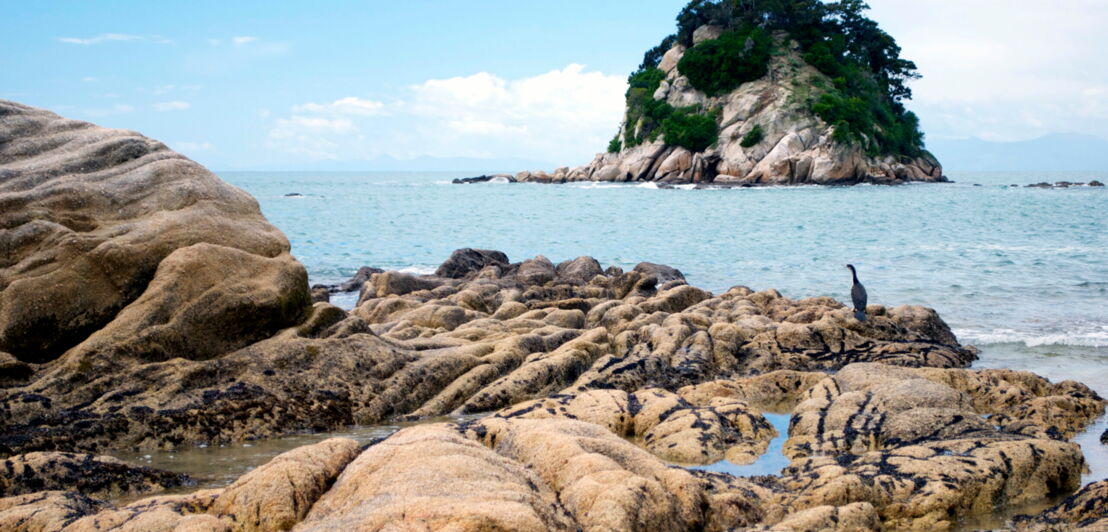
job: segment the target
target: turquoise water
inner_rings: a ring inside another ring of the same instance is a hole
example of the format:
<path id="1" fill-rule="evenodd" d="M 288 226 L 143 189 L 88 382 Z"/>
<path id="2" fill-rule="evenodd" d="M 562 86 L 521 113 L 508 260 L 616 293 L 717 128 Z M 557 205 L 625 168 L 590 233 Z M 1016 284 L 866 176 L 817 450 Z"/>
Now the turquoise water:
<path id="1" fill-rule="evenodd" d="M 851 277 L 843 265 L 853 262 L 873 304 L 920 304 L 936 308 L 963 341 L 983 350 L 976 367 L 1028 369 L 1054 380 L 1076 378 L 1108 397 L 1108 188 L 1037 189 L 1008 186 L 1043 181 L 1108 181 L 1108 173 L 952 173 L 953 184 L 712 190 L 659 190 L 652 186 L 592 183 L 564 185 L 514 184 L 451 185 L 450 180 L 465 173 L 227 173 L 220 176 L 256 196 L 266 217 L 290 237 L 294 255 L 306 265 L 313 283 L 332 283 L 349 277 L 361 265 L 429 273 L 458 247 L 498 248 L 516 262 L 542 253 L 555 262 L 586 254 L 626 269 L 643 260 L 677 266 L 694 285 L 718 292 L 740 283 L 755 289 L 775 288 L 791 298 L 825 295 L 848 301 Z M 1107 423 L 1103 417 L 1081 440 L 1091 461 L 1108 464 L 1108 451 L 1095 440 Z M 1108 466 L 1098 466 L 1091 475 L 1108 478 Z"/>

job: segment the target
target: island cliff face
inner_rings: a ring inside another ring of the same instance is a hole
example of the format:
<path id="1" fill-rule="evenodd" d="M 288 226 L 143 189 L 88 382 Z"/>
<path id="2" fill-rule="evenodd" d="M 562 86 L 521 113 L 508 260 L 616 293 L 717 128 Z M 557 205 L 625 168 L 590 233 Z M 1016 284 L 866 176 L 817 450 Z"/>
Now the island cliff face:
<path id="1" fill-rule="evenodd" d="M 159 143 L 132 132 L 107 129 L 0 100 L 0 331 L 0 459 L 0 530 L 332 530 L 437 529 L 470 530 L 676 530 L 949 529 L 964 517 L 1071 493 L 1080 487 L 1084 456 L 1071 438 L 1104 412 L 1105 401 L 1079 382 L 1053 383 L 1025 371 L 965 369 L 977 351 L 961 344 L 934 310 L 916 306 L 869 305 L 865 323 L 831 297 L 790 299 L 772 289 L 755 291 L 739 285 L 717 295 L 689 285 L 675 268 L 643 262 L 627 272 L 584 256 L 556 264 L 541 256 L 515 263 L 496 250 L 459 249 L 431 276 L 365 268 L 347 285 L 361 292 L 351 312 L 328 304 L 326 289 L 311 304 L 304 268 L 288 254 L 288 240 L 262 217 L 254 199 Z M 170 449 L 461 413 L 477 416 L 465 422 L 413 426 L 365 446 L 338 437 L 284 453 L 225 487 L 150 498 L 119 507 L 98 497 L 160 490 L 189 482 L 187 478 L 88 454 L 117 449 Z M 1025 528 L 1108 525 L 1103 481 L 1046 512 L 1017 521 Z M 791 464 L 777 475 L 746 478 L 688 468 L 720 461 L 746 464 L 765 454 L 776 437 Z M 787 434 L 780 434 L 761 412 L 772 409 L 793 411 Z"/>
<path id="2" fill-rule="evenodd" d="M 895 41 L 862 15 L 864 5 L 854 1 L 822 6 L 819 2 L 707 2 L 692 1 L 678 18 L 678 32 L 647 53 L 642 66 L 630 77 L 624 121 L 608 149 L 585 166 L 545 172 L 522 172 L 513 177 L 516 181 L 553 183 L 588 181 L 695 183 L 728 186 L 934 182 L 946 181 L 940 163 L 924 149 L 916 117 L 902 105 L 912 95 L 904 82 L 917 76 L 914 64 L 899 58 Z"/>

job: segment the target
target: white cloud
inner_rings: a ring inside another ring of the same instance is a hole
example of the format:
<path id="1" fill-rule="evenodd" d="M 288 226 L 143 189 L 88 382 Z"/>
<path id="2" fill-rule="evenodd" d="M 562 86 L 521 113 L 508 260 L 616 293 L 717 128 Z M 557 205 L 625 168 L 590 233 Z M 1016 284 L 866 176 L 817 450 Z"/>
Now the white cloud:
<path id="1" fill-rule="evenodd" d="M 103 33 L 89 38 L 67 37 L 58 37 L 57 40 L 62 43 L 82 45 L 86 46 L 100 44 L 108 42 L 145 41 L 161 44 L 170 44 L 172 41 L 164 37 L 156 35 L 139 35 L 115 33 Z"/>
<path id="2" fill-rule="evenodd" d="M 180 152 L 186 152 L 209 151 L 215 147 L 210 142 L 206 141 L 198 142 L 184 141 L 180 141 L 172 144 L 173 149 Z"/>
<path id="3" fill-rule="evenodd" d="M 165 102 L 155 103 L 153 106 L 156 111 L 163 112 L 189 109 L 191 107 L 190 103 L 183 101 L 169 101 Z"/>
<path id="4" fill-rule="evenodd" d="M 128 104 L 117 104 L 107 108 L 94 108 L 84 109 L 83 113 L 89 116 L 95 117 L 99 117 L 117 114 L 129 113 L 135 111 L 135 107 Z"/>
<path id="5" fill-rule="evenodd" d="M 382 155 L 405 158 L 427 155 L 437 157 L 515 157 L 554 161 L 569 165 L 584 164 L 596 153 L 603 150 L 618 127 L 622 117 L 626 84 L 624 76 L 587 71 L 583 65 L 571 64 L 566 67 L 531 77 L 509 80 L 484 72 L 462 77 L 429 80 L 409 87 L 398 101 L 388 104 L 349 96 L 326 104 L 310 102 L 292 106 L 292 119 L 277 119 L 270 133 L 269 148 L 333 159 L 362 159 Z M 309 116 L 324 120 L 342 117 L 350 121 L 350 127 L 342 132 L 303 122 Z"/>
<path id="6" fill-rule="evenodd" d="M 320 104 L 312 102 L 292 106 L 292 112 L 325 113 L 337 115 L 348 115 L 371 116 L 384 114 L 384 105 L 382 102 L 362 99 L 355 97 L 345 97 L 330 103 L 324 104 Z"/>
<path id="7" fill-rule="evenodd" d="M 1052 132 L 1074 131 L 1108 136 L 1108 124 L 1104 120 L 1108 105 L 1108 94 L 1096 90 L 1108 86 L 1108 56 L 1099 52 L 1108 48 L 1108 35 L 1103 30 L 1103 22 L 1108 19 L 1108 2 L 1097 0 L 1072 0 L 1063 6 L 1035 0 L 934 0 L 930 2 L 906 2 L 895 0 L 871 0 L 871 16 L 901 44 L 903 56 L 916 62 L 924 78 L 911 84 L 916 98 L 908 106 L 919 114 L 926 134 L 934 138 L 961 138 L 973 136 L 996 140 L 1021 140 Z"/>
<path id="8" fill-rule="evenodd" d="M 82 82 L 90 83 L 95 81 L 96 83 L 97 79 L 96 77 L 86 76 L 81 79 Z"/>
<path id="9" fill-rule="evenodd" d="M 235 36 L 231 38 L 232 42 L 237 45 L 244 45 L 252 42 L 257 41 L 257 37 L 251 36 Z"/>

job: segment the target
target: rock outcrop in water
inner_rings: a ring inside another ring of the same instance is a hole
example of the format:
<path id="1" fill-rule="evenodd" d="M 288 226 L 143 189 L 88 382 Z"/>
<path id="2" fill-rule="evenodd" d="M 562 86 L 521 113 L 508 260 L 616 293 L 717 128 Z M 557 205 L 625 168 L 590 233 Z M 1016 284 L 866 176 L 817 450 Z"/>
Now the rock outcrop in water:
<path id="1" fill-rule="evenodd" d="M 718 295 L 690 286 L 673 267 L 643 262 L 627 272 L 584 256 L 556 264 L 542 256 L 514 263 L 501 251 L 458 249 L 432 276 L 366 269 L 342 289 L 360 286 L 359 302 L 350 312 L 321 301 L 309 306 L 306 276 L 278 231 L 266 223 L 249 197 L 153 141 L 5 102 L 0 107 L 0 132 L 12 140 L 0 147 L 3 258 L 0 316 L 6 353 L 0 354 L 0 456 L 7 457 L 0 520 L 2 530 L 324 530 L 340 528 L 431 527 L 464 530 L 725 530 L 750 526 L 786 530 L 874 528 L 944 529 L 966 516 L 1070 493 L 1077 489 L 1084 462 L 1079 447 L 1067 440 L 1104 412 L 1104 401 L 1078 382 L 1052 383 L 1026 372 L 965 369 L 977 352 L 959 342 L 933 309 L 869 305 L 865 323 L 832 298 L 790 299 L 775 291 L 735 287 Z M 466 422 L 413 426 L 365 447 L 341 438 L 291 450 L 223 488 L 156 496 L 119 507 L 91 497 L 170 487 L 177 476 L 64 452 L 173 447 L 271 437 L 284 433 L 461 413 L 481 415 Z M 717 462 L 749 463 L 765 453 L 774 437 L 785 437 L 785 453 L 793 462 L 779 475 L 747 478 L 680 467 Z M 1085 507 L 1104 498 L 1098 487 L 1022 524 L 1095 526 L 1104 516 Z M 787 435 L 779 434 L 762 413 L 794 410 Z M 56 327 L 58 336 L 38 338 L 39 327 Z M 88 291 L 75 282 L 89 274 Z"/>
<path id="2" fill-rule="evenodd" d="M 559 183 L 581 181 L 688 183 L 736 186 L 929 182 L 946 181 L 939 163 L 924 147 L 916 116 L 903 105 L 912 97 L 906 81 L 919 77 L 914 63 L 899 57 L 900 47 L 866 15 L 864 2 L 827 3 L 814 0 L 786 2 L 723 2 L 695 0 L 683 8 L 677 18 L 677 32 L 646 53 L 641 65 L 629 78 L 623 122 L 607 150 L 582 167 L 518 173 L 516 182 Z"/>
<path id="3" fill-rule="evenodd" d="M 861 183 L 892 184 L 911 182 L 946 182 L 940 162 L 926 151 L 915 157 L 869 155 L 862 146 L 836 141 L 834 124 L 829 124 L 804 109 L 814 79 L 829 85 L 832 80 L 804 62 L 794 44 L 781 43 L 786 53 L 770 58 L 768 75 L 726 94 L 711 97 L 692 87 L 676 66 L 685 51 L 685 46 L 675 45 L 666 55 L 661 66 L 665 73 L 665 89 L 654 93 L 654 98 L 676 106 L 693 105 L 706 109 L 719 109 L 719 141 L 701 152 L 667 143 L 663 136 L 636 146 L 598 155 L 586 165 L 572 168 L 565 167 L 549 172 L 521 172 L 514 177 L 516 182 L 561 183 L 582 181 L 692 183 L 725 187 L 810 184 L 821 185 L 845 185 Z M 743 140 L 757 126 L 764 138 L 754 146 L 743 147 Z M 624 123 L 619 133 L 621 137 L 637 125 Z"/>

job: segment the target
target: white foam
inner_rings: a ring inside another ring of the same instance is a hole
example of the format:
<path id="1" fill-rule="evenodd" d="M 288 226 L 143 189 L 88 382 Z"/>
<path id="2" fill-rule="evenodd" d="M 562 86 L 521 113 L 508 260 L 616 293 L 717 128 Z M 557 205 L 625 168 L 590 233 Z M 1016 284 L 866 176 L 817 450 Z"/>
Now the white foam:
<path id="1" fill-rule="evenodd" d="M 1108 347 L 1108 326 L 1100 326 L 1098 328 L 1042 334 L 1029 333 L 1012 329 L 996 329 L 989 331 L 985 331 L 969 329 L 953 330 L 961 342 L 979 345 L 1010 344 L 1022 344 L 1028 347 L 1058 345 L 1078 347 Z"/>
<path id="2" fill-rule="evenodd" d="M 396 269 L 400 272 L 417 275 L 429 275 L 434 273 L 437 269 L 437 267 L 433 266 L 411 265 Z"/>

